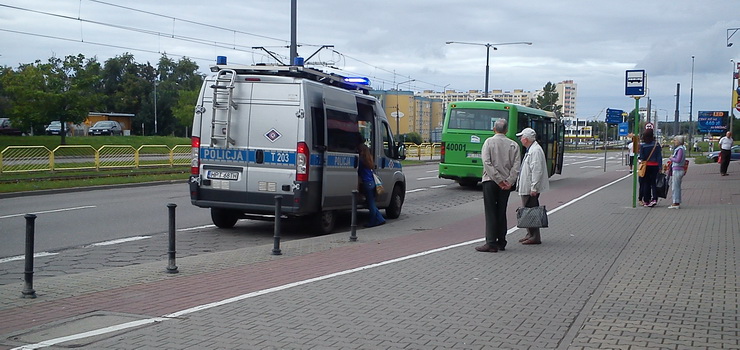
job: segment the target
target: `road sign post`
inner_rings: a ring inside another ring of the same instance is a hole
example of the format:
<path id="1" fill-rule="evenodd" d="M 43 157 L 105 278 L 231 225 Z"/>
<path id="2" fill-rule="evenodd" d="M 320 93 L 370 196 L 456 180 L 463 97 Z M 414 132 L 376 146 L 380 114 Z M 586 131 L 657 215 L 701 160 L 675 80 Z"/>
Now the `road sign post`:
<path id="1" fill-rule="evenodd" d="M 625 77 L 625 95 L 629 96 L 635 99 L 635 111 L 633 133 L 634 135 L 638 135 L 639 121 L 639 98 L 645 96 L 646 86 L 646 75 L 645 70 L 627 70 Z M 633 208 L 635 208 L 637 203 L 637 171 L 633 171 Z M 637 165 L 638 152 L 635 152 L 633 164 Z"/>

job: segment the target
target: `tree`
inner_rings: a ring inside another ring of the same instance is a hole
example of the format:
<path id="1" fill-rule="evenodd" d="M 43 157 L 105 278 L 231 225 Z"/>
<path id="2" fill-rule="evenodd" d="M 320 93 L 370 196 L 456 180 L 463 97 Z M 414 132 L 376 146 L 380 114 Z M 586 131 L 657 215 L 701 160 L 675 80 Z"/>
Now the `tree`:
<path id="1" fill-rule="evenodd" d="M 534 100 L 531 102 L 534 104 L 533 108 L 538 108 L 547 111 L 552 111 L 558 113 L 562 112 L 562 105 L 558 105 L 557 103 L 559 96 L 556 90 L 556 85 L 549 82 L 543 87 L 543 92 L 541 95 L 537 96 L 536 101 Z"/>
<path id="2" fill-rule="evenodd" d="M 60 120 L 64 127 L 66 122 L 80 123 L 86 119 L 89 110 L 101 104 L 102 96 L 98 91 L 100 78 L 100 66 L 95 59 L 87 59 L 82 55 L 68 56 L 63 59 L 51 57 L 46 64 L 38 61 L 32 64 L 21 65 L 16 71 L 6 71 L 2 76 L 2 84 L 6 96 L 12 101 L 8 114 L 21 129 L 31 130 L 37 133 L 43 132 L 43 126 L 54 120 Z M 61 133 L 61 144 L 65 144 L 65 133 Z"/>

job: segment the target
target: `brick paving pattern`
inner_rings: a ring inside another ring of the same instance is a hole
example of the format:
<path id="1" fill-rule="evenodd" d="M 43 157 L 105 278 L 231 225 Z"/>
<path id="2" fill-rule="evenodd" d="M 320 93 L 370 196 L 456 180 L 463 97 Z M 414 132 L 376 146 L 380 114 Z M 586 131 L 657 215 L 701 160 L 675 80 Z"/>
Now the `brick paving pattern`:
<path id="1" fill-rule="evenodd" d="M 54 345 L 48 348 L 123 349 L 646 349 L 740 349 L 740 324 L 737 270 L 740 259 L 736 248 L 740 235 L 740 162 L 731 163 L 730 176 L 719 177 L 716 164 L 693 165 L 684 181 L 684 201 L 680 210 L 668 210 L 665 199 L 655 208 L 631 208 L 631 182 L 621 181 L 549 215 L 552 228 L 544 229 L 542 246 L 522 246 L 516 243 L 523 230 L 512 233 L 506 252 L 478 253 L 471 248 L 482 238 L 483 218 L 479 193 L 450 209 L 425 207 L 423 225 L 410 226 L 400 221 L 360 233 L 360 242 L 349 244 L 344 236 L 332 235 L 286 242 L 281 257 L 265 256 L 265 247 L 240 248 L 231 251 L 192 256 L 178 261 L 182 274 L 167 275 L 161 262 L 45 278 L 37 282 L 44 291 L 37 300 L 19 299 L 19 284 L 0 285 L 0 350 L 22 345 L 21 337 L 30 330 L 100 311 L 147 318 L 158 317 L 199 305 L 464 242 L 470 243 L 254 296 L 115 333 Z M 543 195 L 543 201 L 551 211 L 563 203 L 562 199 L 581 195 L 554 190 Z M 607 183 L 623 174 L 608 173 L 580 184 Z"/>

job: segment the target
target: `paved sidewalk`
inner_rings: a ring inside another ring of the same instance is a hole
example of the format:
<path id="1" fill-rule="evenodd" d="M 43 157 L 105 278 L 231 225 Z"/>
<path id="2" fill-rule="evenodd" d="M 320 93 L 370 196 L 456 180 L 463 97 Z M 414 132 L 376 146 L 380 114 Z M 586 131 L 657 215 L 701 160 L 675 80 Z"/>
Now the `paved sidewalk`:
<path id="1" fill-rule="evenodd" d="M 138 265 L 105 271 L 36 280 L 39 299 L 19 299 L 22 284 L 0 286 L 0 350 L 91 331 L 90 337 L 69 337 L 48 348 L 127 349 L 630 349 L 740 349 L 740 290 L 738 282 L 740 227 L 740 162 L 732 162 L 729 176 L 721 177 L 716 164 L 693 165 L 684 180 L 682 209 L 669 211 L 665 199 L 655 208 L 632 208 L 631 180 L 624 179 L 564 206 L 555 190 L 542 196 L 550 211 L 551 228 L 543 230 L 542 246 L 521 246 L 516 242 L 523 230 L 512 232 L 506 252 L 482 253 L 472 250 L 482 237 L 482 203 L 478 201 L 425 215 L 422 226 L 409 226 L 402 220 L 359 233 L 360 242 L 348 243 L 345 235 L 331 235 L 283 244 L 284 257 L 266 256 L 264 246 L 178 259 L 181 274 L 165 275 L 163 263 Z M 604 173 L 608 183 L 626 173 Z M 109 332 L 94 332 L 110 325 Z"/>

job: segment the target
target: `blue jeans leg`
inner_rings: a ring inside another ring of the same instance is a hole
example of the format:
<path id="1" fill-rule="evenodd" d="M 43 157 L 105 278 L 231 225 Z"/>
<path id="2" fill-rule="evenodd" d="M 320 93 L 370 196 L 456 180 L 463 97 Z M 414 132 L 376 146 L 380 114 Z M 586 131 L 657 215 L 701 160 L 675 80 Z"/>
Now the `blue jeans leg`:
<path id="1" fill-rule="evenodd" d="M 369 211 L 369 220 L 367 226 L 376 226 L 385 223 L 385 220 L 380 212 L 377 207 L 376 202 L 375 195 L 376 195 L 374 183 L 363 183 L 363 187 L 364 193 L 366 198 Z"/>

